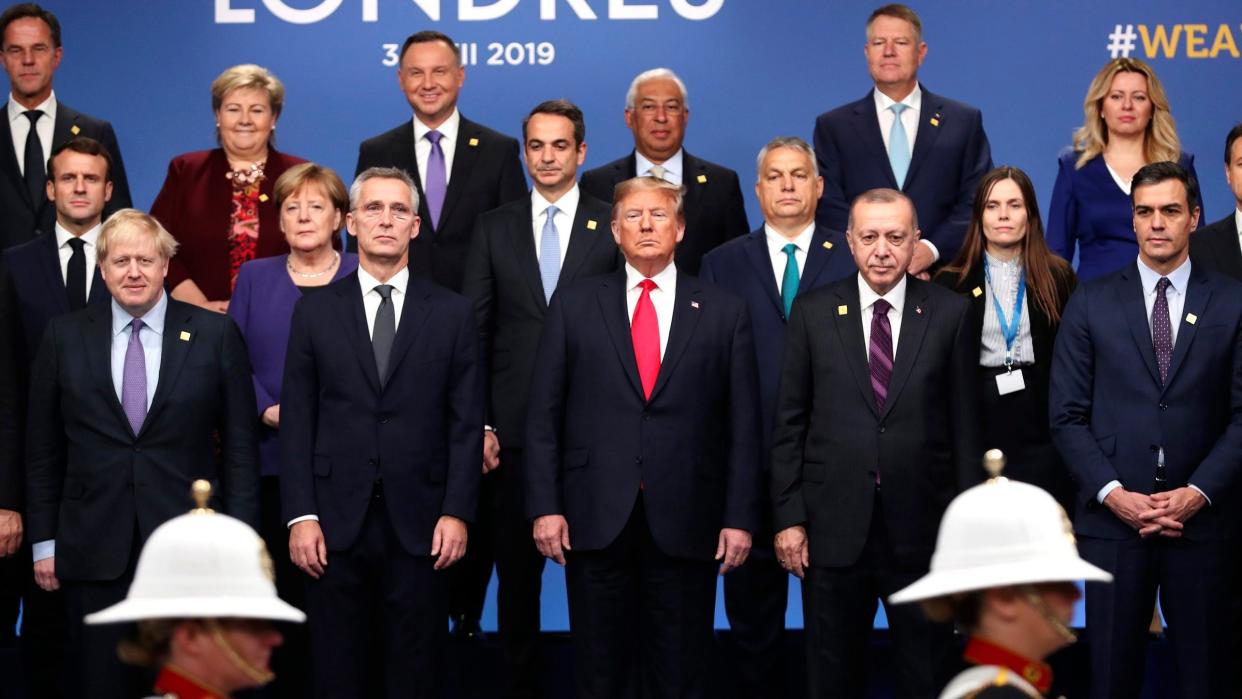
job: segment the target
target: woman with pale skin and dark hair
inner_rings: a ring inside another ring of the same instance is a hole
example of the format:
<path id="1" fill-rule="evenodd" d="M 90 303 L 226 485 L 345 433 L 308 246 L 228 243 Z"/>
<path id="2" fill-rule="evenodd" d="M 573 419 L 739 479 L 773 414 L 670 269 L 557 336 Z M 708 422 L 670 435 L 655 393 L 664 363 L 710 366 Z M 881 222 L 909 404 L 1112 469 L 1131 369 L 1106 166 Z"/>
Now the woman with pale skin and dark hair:
<path id="1" fill-rule="evenodd" d="M 1054 340 L 1061 314 L 1077 282 L 1071 266 L 1050 251 L 1044 239 L 1034 188 L 1029 177 L 1019 168 L 1002 166 L 985 174 L 977 190 L 966 236 L 955 260 L 936 274 L 935 281 L 966 296 L 972 302 L 972 314 L 980 344 L 978 377 L 985 447 L 1002 449 L 1011 459 L 1008 476 L 1043 487 L 1070 511 L 1074 486 L 1050 439 L 1047 415 L 1049 371 Z"/>
<path id="2" fill-rule="evenodd" d="M 1084 124 L 1073 134 L 1073 144 L 1059 155 L 1057 178 L 1048 215 L 1048 244 L 1054 253 L 1070 261 L 1078 248 L 1078 276 L 1085 281 L 1116 271 L 1136 259 L 1138 252 L 1132 224 L 1130 181 L 1142 166 L 1159 161 L 1176 161 L 1195 178 L 1193 156 L 1182 151 L 1166 93 L 1152 68 L 1137 58 L 1116 58 L 1103 67 L 1091 82 L 1084 103 Z"/>
<path id="3" fill-rule="evenodd" d="M 182 154 L 171 161 L 163 186 L 150 211 L 181 243 L 181 253 L 170 266 L 167 282 L 173 298 L 220 312 L 226 312 L 242 265 L 250 260 L 289 253 L 289 247 L 278 226 L 278 214 L 273 198 L 273 185 L 286 170 L 305 160 L 274 149 L 274 132 L 283 107 L 285 92 L 283 84 L 265 68 L 245 63 L 227 69 L 214 80 L 210 89 L 219 148 Z"/>

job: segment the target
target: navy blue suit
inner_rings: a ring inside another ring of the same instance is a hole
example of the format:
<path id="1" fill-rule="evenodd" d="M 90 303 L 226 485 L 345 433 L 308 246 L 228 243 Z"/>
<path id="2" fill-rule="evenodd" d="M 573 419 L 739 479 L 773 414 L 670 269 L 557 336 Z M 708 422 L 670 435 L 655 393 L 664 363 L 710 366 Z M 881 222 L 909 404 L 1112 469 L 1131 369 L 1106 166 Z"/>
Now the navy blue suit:
<path id="1" fill-rule="evenodd" d="M 977 108 L 931 93 L 923 87 L 918 129 L 904 186 L 897 182 L 891 168 L 876 114 L 874 93 L 870 91 L 860 100 L 819 115 L 814 132 L 814 147 L 825 188 L 817 212 L 817 222 L 831 229 L 846 230 L 850 203 L 857 195 L 874 188 L 891 188 L 903 191 L 914 202 L 922 237 L 937 246 L 942 264 L 954 258 L 965 234 L 978 181 L 992 166 L 989 142 L 983 129 L 981 113 Z"/>
<path id="2" fill-rule="evenodd" d="M 389 362 L 389 374 L 383 385 L 378 374 L 357 272 L 297 301 L 292 321 L 281 394 L 282 506 L 285 520 L 317 514 L 328 551 L 328 566 L 319 580 L 310 580 L 307 591 L 317 687 L 323 697 L 387 696 L 436 697 L 447 615 L 443 574 L 433 571 L 432 536 L 439 518 L 445 514 L 468 522 L 474 519 L 479 481 L 483 406 L 475 319 L 470 301 L 428 281 L 410 276 Z M 366 641 L 383 631 L 380 660 L 386 695 L 363 682 L 373 656 Z"/>
<path id="3" fill-rule="evenodd" d="M 762 500 L 763 515 L 748 562 L 725 578 L 725 604 L 732 634 L 739 650 L 738 662 L 741 697 L 785 697 L 784 622 L 788 591 L 788 574 L 776 561 L 773 546 L 771 503 L 767 497 Z M 764 471 L 760 487 L 767 492 L 766 459 L 771 447 L 771 436 L 786 333 L 786 318 L 763 226 L 747 235 L 723 244 L 702 258 L 701 278 L 738 294 L 746 301 L 753 325 L 759 385 Z M 817 226 L 811 240 L 798 286 L 798 295 L 858 272 L 842 233 Z"/>
<path id="4" fill-rule="evenodd" d="M 566 517 L 572 549 L 567 560 L 570 618 L 576 653 L 580 698 L 626 697 L 637 682 L 641 696 L 702 697 L 707 651 L 712 642 L 717 540 L 722 527 L 756 532 L 759 518 L 759 415 L 752 334 L 746 305 L 737 297 L 678 272 L 673 314 L 661 367 L 649 400 L 645 400 L 636 364 L 627 307 L 624 270 L 557 289 L 548 311 L 535 366 L 526 433 L 527 513 L 532 519 L 557 513 Z"/>
<path id="5" fill-rule="evenodd" d="M 1230 590 L 1229 560 L 1237 541 L 1240 517 L 1238 473 L 1242 467 L 1242 285 L 1196 264 L 1191 267 L 1182 317 L 1171 319 L 1178 327 L 1166 385 L 1160 381 L 1137 263 L 1133 262 L 1117 272 L 1079 287 L 1065 310 L 1054 353 L 1049 394 L 1052 437 L 1079 485 L 1075 526 L 1085 558 L 1115 575 L 1115 585 L 1087 584 L 1087 612 L 1092 645 L 1092 698 L 1138 696 L 1150 614 L 1158 585 L 1185 697 L 1224 696 L 1223 668 L 1228 649 L 1226 625 L 1211 620 L 1224 610 Z M 1163 447 L 1170 489 L 1192 484 L 1202 490 L 1212 502 L 1187 521 L 1181 539 L 1144 538 L 1095 499 L 1100 489 L 1116 479 L 1129 491 L 1153 493 L 1158 449 Z"/>

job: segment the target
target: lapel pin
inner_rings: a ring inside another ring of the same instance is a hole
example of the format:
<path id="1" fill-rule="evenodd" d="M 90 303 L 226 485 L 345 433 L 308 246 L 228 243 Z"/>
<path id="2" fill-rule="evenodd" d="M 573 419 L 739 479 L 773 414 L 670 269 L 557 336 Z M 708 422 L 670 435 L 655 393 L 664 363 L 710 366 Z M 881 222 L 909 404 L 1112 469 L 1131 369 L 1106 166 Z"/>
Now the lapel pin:
<path id="1" fill-rule="evenodd" d="M 825 241 L 821 244 L 824 249 L 831 250 L 833 247 L 833 243 L 830 241 Z"/>
<path id="2" fill-rule="evenodd" d="M 916 305 L 915 310 L 916 314 L 922 315 L 923 311 L 921 307 Z"/>
<path id="3" fill-rule="evenodd" d="M 940 114 L 936 113 L 930 120 L 930 125 L 939 127 L 940 122 Z"/>
<path id="4" fill-rule="evenodd" d="M 589 219 L 586 224 L 586 228 L 589 230 L 597 230 L 597 222 L 593 219 Z"/>
<path id="5" fill-rule="evenodd" d="M 267 202 L 269 198 L 268 195 L 264 194 L 260 194 L 259 198 L 260 202 Z"/>
<path id="6" fill-rule="evenodd" d="M 75 123 L 70 129 L 71 133 L 76 136 L 80 133 L 80 129 Z"/>
<path id="7" fill-rule="evenodd" d="M 1191 313 L 1187 313 L 1186 318 L 1186 322 L 1192 325 L 1196 324 L 1197 318 L 1196 314 Z"/>
<path id="8" fill-rule="evenodd" d="M 479 144 L 479 139 L 477 138 L 470 138 L 468 142 L 469 146 L 473 147 L 477 147 Z"/>
<path id="9" fill-rule="evenodd" d="M 180 341 L 189 341 L 191 338 L 191 334 L 187 331 L 181 331 L 179 337 Z"/>
<path id="10" fill-rule="evenodd" d="M 699 309 L 701 304 L 697 301 L 692 300 L 690 303 L 690 306 L 695 309 Z"/>
<path id="11" fill-rule="evenodd" d="M 839 316 L 846 316 L 848 312 L 848 305 L 839 305 L 837 308 L 837 312 Z"/>
<path id="12" fill-rule="evenodd" d="M 706 175 L 701 174 L 696 177 L 698 183 L 702 184 L 706 184 L 707 183 L 707 179 Z"/>
<path id="13" fill-rule="evenodd" d="M 972 291 L 972 296 L 976 298 L 980 297 L 984 293 L 980 287 L 975 287 Z"/>

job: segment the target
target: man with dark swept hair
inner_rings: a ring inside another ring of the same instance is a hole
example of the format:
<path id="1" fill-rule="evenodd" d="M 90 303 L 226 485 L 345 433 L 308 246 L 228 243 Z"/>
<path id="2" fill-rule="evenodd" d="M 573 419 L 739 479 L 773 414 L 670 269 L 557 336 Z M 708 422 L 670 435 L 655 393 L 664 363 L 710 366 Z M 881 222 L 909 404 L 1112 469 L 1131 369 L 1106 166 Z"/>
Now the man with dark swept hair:
<path id="1" fill-rule="evenodd" d="M 1236 279 L 1242 280 L 1242 248 L 1239 243 L 1239 233 L 1242 229 L 1242 122 L 1234 125 L 1226 135 L 1224 152 L 1225 176 L 1235 201 L 1235 209 L 1222 219 L 1197 231 L 1191 238 L 1191 258 L 1195 264 L 1203 264 Z"/>

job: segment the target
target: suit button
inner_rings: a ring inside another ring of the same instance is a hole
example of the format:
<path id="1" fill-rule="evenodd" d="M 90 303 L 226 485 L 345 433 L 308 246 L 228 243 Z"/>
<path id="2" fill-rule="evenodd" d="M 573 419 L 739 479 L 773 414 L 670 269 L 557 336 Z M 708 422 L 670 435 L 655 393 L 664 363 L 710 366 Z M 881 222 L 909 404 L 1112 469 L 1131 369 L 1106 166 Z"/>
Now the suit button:
<path id="1" fill-rule="evenodd" d="M 1160 403 L 1158 407 L 1162 411 L 1163 411 L 1167 410 L 1168 406 L 1166 403 Z"/>
<path id="2" fill-rule="evenodd" d="M 379 418 L 379 423 L 382 424 L 386 424 L 389 422 L 389 418 L 385 416 Z"/>
<path id="3" fill-rule="evenodd" d="M 643 461 L 642 457 L 636 457 L 634 462 L 638 465 L 642 465 Z"/>
<path id="4" fill-rule="evenodd" d="M 133 449 L 134 452 L 137 453 L 142 451 L 141 447 L 139 446 L 134 446 Z"/>
<path id="5" fill-rule="evenodd" d="M 879 433 L 885 433 L 886 429 L 887 428 L 883 425 L 882 425 L 880 426 L 879 427 Z"/>
<path id="6" fill-rule="evenodd" d="M 377 465 L 376 464 L 376 460 L 374 459 L 368 459 L 368 465 L 373 466 Z"/>

